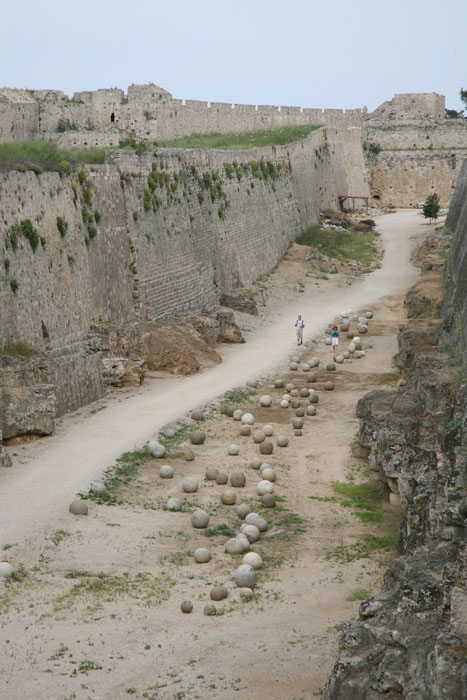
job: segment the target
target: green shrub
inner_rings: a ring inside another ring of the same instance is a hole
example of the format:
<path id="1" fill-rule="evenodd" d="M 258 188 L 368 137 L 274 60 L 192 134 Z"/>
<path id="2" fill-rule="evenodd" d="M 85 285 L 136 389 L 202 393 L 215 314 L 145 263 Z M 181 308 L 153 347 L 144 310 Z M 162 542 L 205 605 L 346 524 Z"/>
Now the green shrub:
<path id="1" fill-rule="evenodd" d="M 92 190 L 88 187 L 86 187 L 83 191 L 83 198 L 85 202 L 88 206 L 91 206 L 93 201 Z"/>
<path id="2" fill-rule="evenodd" d="M 4 266 L 7 273 L 10 267 L 11 262 L 9 258 L 5 258 L 4 261 Z"/>
<path id="3" fill-rule="evenodd" d="M 84 184 L 85 183 L 87 179 L 87 175 L 85 171 L 81 169 L 81 170 L 78 171 L 78 179 L 80 184 Z"/>
<path id="4" fill-rule="evenodd" d="M 88 235 L 90 240 L 92 240 L 97 234 L 97 229 L 93 226 L 88 226 Z"/>
<path id="5" fill-rule="evenodd" d="M 56 130 L 58 133 L 62 133 L 68 131 L 77 131 L 78 129 L 77 125 L 73 122 L 68 119 L 63 118 L 59 118 Z"/>
<path id="6" fill-rule="evenodd" d="M 19 284 L 17 280 L 16 279 L 12 279 L 10 282 L 10 286 L 14 294 L 18 290 L 19 286 Z"/>
<path id="7" fill-rule="evenodd" d="M 66 234 L 68 230 L 68 222 L 63 218 L 59 216 L 58 215 L 56 221 L 57 227 L 62 238 L 65 237 Z"/>
<path id="8" fill-rule="evenodd" d="M 133 219 L 136 223 L 138 221 L 139 217 L 139 215 L 137 211 L 133 211 Z"/>
<path id="9" fill-rule="evenodd" d="M 94 219 L 97 225 L 99 224 L 102 218 L 102 214 L 100 211 L 96 210 L 94 213 Z"/>
<path id="10" fill-rule="evenodd" d="M 32 348 L 24 342 L 14 342 L 16 343 L 11 343 L 0 349 L 0 355 L 14 356 L 31 357 L 37 355 L 37 351 Z M 16 281 L 16 290 L 19 285 Z"/>
<path id="11" fill-rule="evenodd" d="M 152 205 L 152 200 L 151 193 L 149 189 L 145 189 L 144 191 L 143 198 L 143 206 L 145 211 L 149 211 L 151 209 Z"/>

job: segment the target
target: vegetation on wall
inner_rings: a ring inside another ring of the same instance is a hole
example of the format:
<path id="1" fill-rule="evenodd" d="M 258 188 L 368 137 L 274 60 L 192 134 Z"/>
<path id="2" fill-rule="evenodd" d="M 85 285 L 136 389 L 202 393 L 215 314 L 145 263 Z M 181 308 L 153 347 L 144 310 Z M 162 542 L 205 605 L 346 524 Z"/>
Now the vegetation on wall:
<path id="1" fill-rule="evenodd" d="M 9 170 L 16 170 L 25 172 L 31 170 L 39 174 L 44 171 L 54 171 L 67 174 L 80 163 L 88 163 L 93 164 L 104 163 L 105 155 L 105 149 L 101 148 L 65 150 L 59 149 L 56 143 L 32 141 L 12 142 L 0 143 L 0 169 Z"/>
<path id="2" fill-rule="evenodd" d="M 313 131 L 317 130 L 321 125 L 310 125 L 289 126 L 267 129 L 255 130 L 240 132 L 220 133 L 214 132 L 203 134 L 197 133 L 171 140 L 156 142 L 157 146 L 167 147 L 233 150 L 240 150 L 273 145 L 285 145 L 305 138 Z"/>

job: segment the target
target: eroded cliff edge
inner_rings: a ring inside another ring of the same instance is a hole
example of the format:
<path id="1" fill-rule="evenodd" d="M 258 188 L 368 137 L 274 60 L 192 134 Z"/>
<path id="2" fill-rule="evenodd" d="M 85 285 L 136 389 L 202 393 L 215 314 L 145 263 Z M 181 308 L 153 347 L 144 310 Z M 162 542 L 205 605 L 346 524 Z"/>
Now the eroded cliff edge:
<path id="1" fill-rule="evenodd" d="M 325 692 L 327 700 L 354 700 L 386 698 L 457 700 L 467 697 L 467 373 L 466 369 L 467 287 L 467 162 L 461 172 L 447 221 L 452 240 L 445 270 L 442 263 L 449 235 L 442 233 L 425 246 L 421 280 L 407 296 L 409 322 L 400 329 L 397 362 L 401 375 L 398 391 L 374 390 L 359 402 L 357 412 L 360 419 L 360 442 L 371 450 L 370 459 L 404 511 L 397 556 L 386 573 L 382 593 L 361 603 L 358 621 L 345 624 L 341 632 L 340 653 Z"/>

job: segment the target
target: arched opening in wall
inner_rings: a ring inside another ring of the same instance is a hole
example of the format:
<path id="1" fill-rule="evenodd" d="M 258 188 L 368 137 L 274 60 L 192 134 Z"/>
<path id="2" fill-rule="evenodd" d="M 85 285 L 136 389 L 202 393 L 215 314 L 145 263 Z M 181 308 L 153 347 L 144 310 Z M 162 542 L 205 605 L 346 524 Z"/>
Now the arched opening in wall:
<path id="1" fill-rule="evenodd" d="M 373 197 L 374 200 L 380 200 L 380 198 L 381 198 L 379 194 L 374 194 Z"/>
<path id="2" fill-rule="evenodd" d="M 110 120 L 112 124 L 113 123 L 115 122 L 115 114 L 113 111 L 110 116 Z"/>

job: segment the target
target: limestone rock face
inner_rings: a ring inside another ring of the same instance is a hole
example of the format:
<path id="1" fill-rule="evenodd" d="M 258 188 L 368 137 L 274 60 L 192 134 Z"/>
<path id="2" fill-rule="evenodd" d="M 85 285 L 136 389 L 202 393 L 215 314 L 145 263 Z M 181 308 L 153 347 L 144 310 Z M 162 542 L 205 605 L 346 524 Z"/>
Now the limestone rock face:
<path id="1" fill-rule="evenodd" d="M 258 315 L 258 311 L 256 303 L 246 292 L 231 292 L 222 294 L 220 298 L 220 304 L 238 311 L 254 315 Z"/>
<path id="2" fill-rule="evenodd" d="M 102 378 L 105 385 L 118 387 L 131 386 L 140 386 L 144 378 L 144 359 L 133 359 L 122 357 L 101 357 L 101 364 Z"/>
<path id="3" fill-rule="evenodd" d="M 197 372 L 203 367 L 208 367 L 220 363 L 221 359 L 215 348 L 208 345 L 202 335 L 189 324 L 183 326 L 173 321 L 162 324 L 152 324 L 151 328 L 143 334 L 144 352 L 148 369 L 154 371 L 161 370 L 176 374 L 190 375 Z"/>
<path id="4" fill-rule="evenodd" d="M 467 647 L 467 606 L 466 583 L 467 553 L 467 454 L 467 407 L 466 344 L 467 310 L 465 291 L 467 268 L 467 169 L 466 164 L 463 207 L 459 209 L 460 228 L 456 232 L 448 262 L 447 289 L 444 305 L 444 328 L 434 319 L 420 320 L 420 314 L 434 308 L 432 298 L 417 307 L 417 319 L 400 330 L 397 364 L 403 375 L 396 391 L 373 389 L 358 402 L 357 413 L 360 421 L 358 457 L 369 451 L 370 467 L 379 472 L 381 480 L 387 485 L 390 503 L 400 503 L 404 516 L 401 524 L 397 558 L 392 561 L 385 575 L 383 591 L 360 604 L 359 621 L 344 624 L 341 632 L 339 656 L 323 696 L 329 700 L 346 700 L 353 698 L 413 697 L 421 700 L 467 697 L 465 654 Z M 457 375 L 449 371 L 450 354 L 460 358 L 462 367 Z"/>

